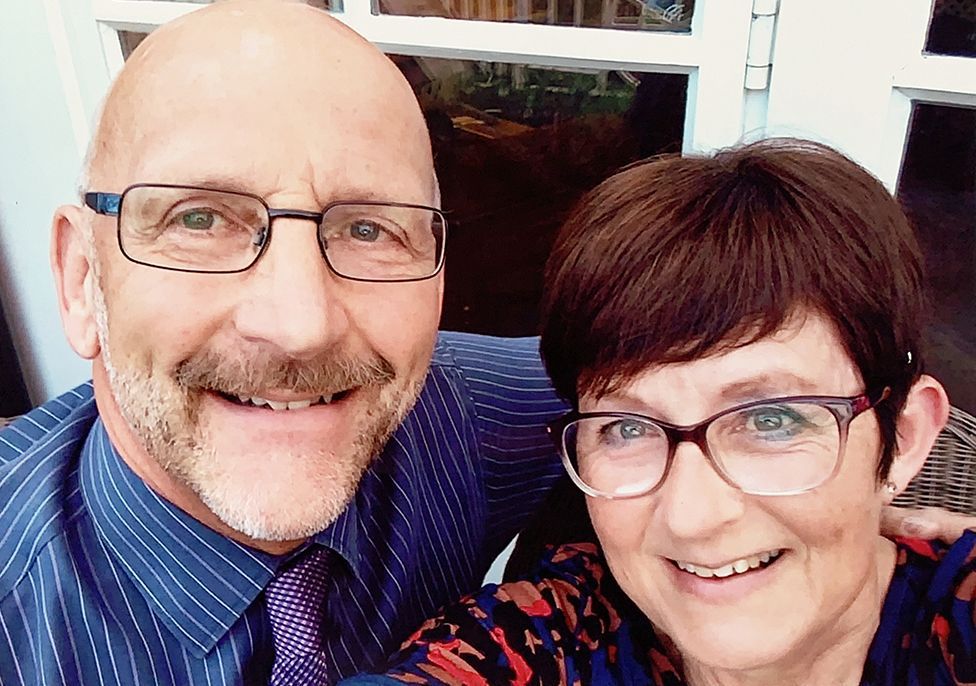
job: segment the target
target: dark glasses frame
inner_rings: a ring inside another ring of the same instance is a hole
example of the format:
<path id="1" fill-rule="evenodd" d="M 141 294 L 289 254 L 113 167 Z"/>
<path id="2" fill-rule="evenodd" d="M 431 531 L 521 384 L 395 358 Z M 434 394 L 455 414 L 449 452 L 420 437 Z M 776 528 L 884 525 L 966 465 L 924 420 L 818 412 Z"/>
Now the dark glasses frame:
<path id="1" fill-rule="evenodd" d="M 437 247 L 436 264 L 431 273 L 422 276 L 393 278 L 368 278 L 348 275 L 338 270 L 328 258 L 326 241 L 317 230 L 317 242 L 322 256 L 331 272 L 342 278 L 354 281 L 376 283 L 396 283 L 422 281 L 435 277 L 443 268 L 446 253 L 447 221 L 445 214 L 440 209 L 418 204 L 369 200 L 344 200 L 330 203 L 319 212 L 295 209 L 271 208 L 263 198 L 254 194 L 217 188 L 177 184 L 137 183 L 126 187 L 122 193 L 86 192 L 83 197 L 85 205 L 97 214 L 116 217 L 117 239 L 120 251 L 131 262 L 163 270 L 190 273 L 228 274 L 241 273 L 253 267 L 264 254 L 270 245 L 273 233 L 273 220 L 280 217 L 303 219 L 314 222 L 317 228 L 321 226 L 327 212 L 334 207 L 349 206 L 379 206 L 425 210 L 430 212 L 439 219 L 442 230 L 440 236 L 433 230 Z M 158 264 L 135 258 L 127 252 L 123 242 L 122 225 L 123 208 L 128 192 L 142 188 L 186 189 L 192 191 L 203 191 L 220 193 L 254 200 L 264 207 L 268 217 L 268 225 L 259 245 L 259 249 L 247 265 L 238 269 L 195 269 Z"/>
<path id="2" fill-rule="evenodd" d="M 891 389 L 887 387 L 850 397 L 821 395 L 787 396 L 757 400 L 727 408 L 697 423 L 689 425 L 677 425 L 637 413 L 625 412 L 581 412 L 573 410 L 548 424 L 547 431 L 558 449 L 564 467 L 572 480 L 586 495 L 608 499 L 626 499 L 640 497 L 653 493 L 662 486 L 671 470 L 678 445 L 684 442 L 695 443 L 715 472 L 730 486 L 749 495 L 776 496 L 795 495 L 813 490 L 833 478 L 839 470 L 843 460 L 850 423 L 857 416 L 875 407 L 890 395 Z M 728 415 L 748 409 L 778 403 L 799 403 L 816 404 L 830 411 L 837 423 L 839 432 L 838 452 L 832 471 L 816 484 L 799 489 L 769 492 L 742 488 L 727 472 L 719 460 L 714 457 L 707 441 L 707 432 L 712 423 Z M 669 443 L 666 464 L 659 480 L 647 489 L 621 495 L 602 491 L 585 483 L 580 476 L 567 442 L 567 429 L 576 422 L 591 418 L 630 419 L 659 427 Z"/>

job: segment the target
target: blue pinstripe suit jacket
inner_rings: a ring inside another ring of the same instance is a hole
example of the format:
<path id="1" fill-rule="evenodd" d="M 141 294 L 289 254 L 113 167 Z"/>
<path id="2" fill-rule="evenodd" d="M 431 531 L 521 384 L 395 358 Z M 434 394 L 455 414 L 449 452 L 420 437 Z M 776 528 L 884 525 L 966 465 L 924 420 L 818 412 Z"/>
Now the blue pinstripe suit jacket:
<path id="1" fill-rule="evenodd" d="M 283 560 L 242 546 L 207 528 L 155 494 L 127 468 L 111 444 L 97 413 L 88 383 L 40 407 L 0 432 L 0 684 L 266 684 L 273 655 L 262 591 Z M 490 562 L 538 504 L 561 471 L 543 425 L 565 408 L 552 391 L 538 357 L 538 339 L 503 339 L 463 334 L 441 334 L 426 384 L 416 406 L 364 478 L 353 502 L 333 525 L 314 539 L 338 553 L 330 581 L 328 660 L 333 681 L 378 664 L 419 623 L 443 604 L 477 588 Z"/>

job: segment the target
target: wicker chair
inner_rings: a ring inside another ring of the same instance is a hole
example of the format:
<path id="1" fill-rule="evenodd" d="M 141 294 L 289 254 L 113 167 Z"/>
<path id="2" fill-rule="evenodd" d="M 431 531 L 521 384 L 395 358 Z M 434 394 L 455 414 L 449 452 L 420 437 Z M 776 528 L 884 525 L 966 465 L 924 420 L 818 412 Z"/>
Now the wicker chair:
<path id="1" fill-rule="evenodd" d="M 915 507 L 938 507 L 965 514 L 976 514 L 976 418 L 959 408 L 951 407 L 948 424 L 939 435 L 922 470 L 909 485 L 905 492 L 895 499 L 894 504 Z"/>

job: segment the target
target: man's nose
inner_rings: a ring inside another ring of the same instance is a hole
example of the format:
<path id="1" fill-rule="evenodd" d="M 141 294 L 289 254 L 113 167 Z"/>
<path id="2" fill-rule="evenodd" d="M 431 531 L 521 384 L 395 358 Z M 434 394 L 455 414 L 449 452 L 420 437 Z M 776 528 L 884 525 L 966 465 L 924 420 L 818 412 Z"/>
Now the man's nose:
<path id="1" fill-rule="evenodd" d="M 691 442 L 683 442 L 678 445 L 670 471 L 659 493 L 659 512 L 672 537 L 690 540 L 709 538 L 740 518 L 744 511 L 744 493 L 725 482 L 699 447 Z"/>
<path id="2" fill-rule="evenodd" d="M 317 227 L 313 221 L 291 218 L 277 218 L 274 223 L 273 238 L 260 259 L 247 273 L 240 302 L 236 311 L 235 322 L 238 333 L 249 341 L 273 346 L 288 355 L 299 359 L 311 357 L 331 347 L 346 335 L 350 323 L 343 295 L 350 285 L 329 269 L 321 253 L 316 237 Z"/>

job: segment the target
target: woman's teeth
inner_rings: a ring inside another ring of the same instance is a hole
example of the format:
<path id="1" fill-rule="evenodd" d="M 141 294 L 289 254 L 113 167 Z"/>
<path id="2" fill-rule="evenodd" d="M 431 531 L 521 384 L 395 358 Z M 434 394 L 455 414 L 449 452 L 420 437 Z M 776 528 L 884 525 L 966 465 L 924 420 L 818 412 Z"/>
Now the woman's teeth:
<path id="1" fill-rule="evenodd" d="M 709 578 L 716 577 L 721 578 L 728 577 L 734 574 L 741 574 L 766 564 L 775 559 L 781 554 L 782 550 L 775 550 L 739 559 L 726 564 L 718 568 L 712 568 L 687 562 L 675 560 L 675 564 L 682 570 L 696 575 L 703 578 Z"/>
<path id="2" fill-rule="evenodd" d="M 249 404 L 258 407 L 267 407 L 275 411 L 304 409 L 314 405 L 331 403 L 334 395 L 322 395 L 317 398 L 311 399 L 292 401 L 279 401 L 271 400 L 255 396 L 246 396 L 236 395 L 237 398 L 241 404 L 247 405 Z"/>

